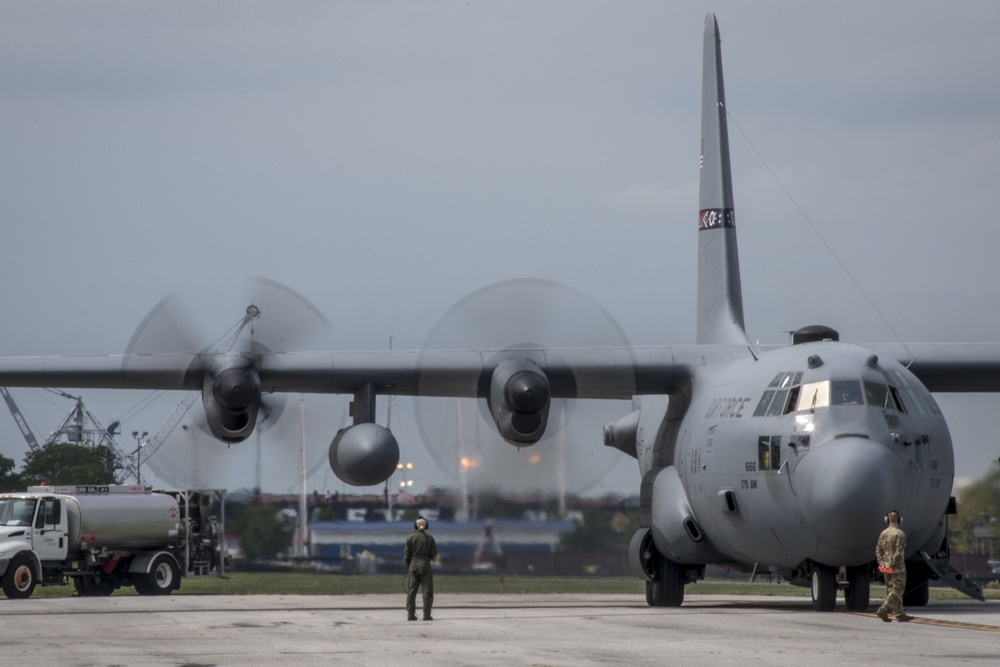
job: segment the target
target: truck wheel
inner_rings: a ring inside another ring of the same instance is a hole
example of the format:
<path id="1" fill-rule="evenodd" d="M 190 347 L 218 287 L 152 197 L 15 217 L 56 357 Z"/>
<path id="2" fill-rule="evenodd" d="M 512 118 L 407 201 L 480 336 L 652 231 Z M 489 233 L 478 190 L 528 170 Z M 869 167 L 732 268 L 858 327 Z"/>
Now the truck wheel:
<path id="1" fill-rule="evenodd" d="M 31 557 L 20 555 L 12 559 L 2 579 L 2 588 L 7 598 L 12 599 L 22 599 L 30 597 L 36 585 L 36 573 Z"/>
<path id="2" fill-rule="evenodd" d="M 169 595 L 178 585 L 179 573 L 172 559 L 164 553 L 154 558 L 151 565 L 150 572 L 139 577 L 135 583 L 136 591 L 141 595 Z"/>
<path id="3" fill-rule="evenodd" d="M 114 583 L 102 580 L 99 581 L 96 577 L 73 577 L 74 586 L 79 596 L 92 597 L 106 597 L 111 595 L 117 587 Z"/>

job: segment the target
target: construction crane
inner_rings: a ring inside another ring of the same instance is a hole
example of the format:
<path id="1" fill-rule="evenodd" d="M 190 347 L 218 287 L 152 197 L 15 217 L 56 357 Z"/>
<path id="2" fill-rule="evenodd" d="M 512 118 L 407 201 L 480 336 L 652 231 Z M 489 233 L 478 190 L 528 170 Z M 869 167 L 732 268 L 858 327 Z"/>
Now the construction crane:
<path id="1" fill-rule="evenodd" d="M 72 395 L 58 389 L 44 388 L 45 390 L 72 401 L 76 404 L 57 428 L 49 434 L 44 445 L 60 442 L 68 442 L 92 447 L 102 445 L 107 446 L 126 467 L 116 471 L 116 481 L 122 481 L 135 472 L 129 464 L 128 455 L 118 445 L 113 437 L 119 432 L 120 422 L 116 420 L 108 427 L 104 427 L 91 411 L 86 408 L 82 397 Z M 0 391 L 31 452 L 38 451 L 41 447 L 12 394 L 6 387 L 0 387 Z"/>
<path id="2" fill-rule="evenodd" d="M 20 410 L 20 409 L 13 396 L 6 387 L 0 387 L 0 391 L 15 421 L 27 443 L 30 451 L 34 451 L 39 448 L 38 441 Z"/>

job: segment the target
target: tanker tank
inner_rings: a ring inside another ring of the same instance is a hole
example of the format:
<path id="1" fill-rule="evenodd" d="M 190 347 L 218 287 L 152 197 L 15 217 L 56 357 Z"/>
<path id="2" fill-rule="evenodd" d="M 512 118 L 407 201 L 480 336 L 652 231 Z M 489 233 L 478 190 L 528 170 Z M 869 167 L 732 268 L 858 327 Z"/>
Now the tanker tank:
<path id="1" fill-rule="evenodd" d="M 142 494 L 79 495 L 66 497 L 69 533 L 69 548 L 71 552 L 80 548 L 83 542 L 90 551 L 108 548 L 116 551 L 134 549 L 157 548 L 173 540 L 178 535 L 180 511 L 176 499 L 166 494 Z"/>

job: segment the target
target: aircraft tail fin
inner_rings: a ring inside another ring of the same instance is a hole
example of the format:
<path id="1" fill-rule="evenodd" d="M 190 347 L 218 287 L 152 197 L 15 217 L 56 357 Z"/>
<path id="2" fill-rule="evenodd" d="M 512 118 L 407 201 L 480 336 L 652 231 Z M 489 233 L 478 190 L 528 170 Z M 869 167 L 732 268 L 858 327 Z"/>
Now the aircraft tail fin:
<path id="1" fill-rule="evenodd" d="M 715 16 L 710 13 L 706 18 L 704 43 L 700 195 L 699 218 L 697 344 L 742 344 L 748 342 L 745 331 L 735 223 L 719 32 Z"/>

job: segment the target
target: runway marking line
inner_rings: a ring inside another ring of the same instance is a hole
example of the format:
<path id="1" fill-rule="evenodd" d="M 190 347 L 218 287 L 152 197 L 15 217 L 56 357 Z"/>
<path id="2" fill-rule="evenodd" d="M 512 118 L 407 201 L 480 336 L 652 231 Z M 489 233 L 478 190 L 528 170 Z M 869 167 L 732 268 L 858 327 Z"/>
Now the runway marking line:
<path id="1" fill-rule="evenodd" d="M 987 632 L 1000 632 L 1000 626 L 996 626 L 943 620 L 918 617 L 914 616 L 910 622 L 911 623 L 961 629 L 973 630 Z M 879 618 L 876 613 L 866 612 L 847 612 L 857 615 L 865 616 L 873 618 Z"/>

